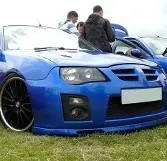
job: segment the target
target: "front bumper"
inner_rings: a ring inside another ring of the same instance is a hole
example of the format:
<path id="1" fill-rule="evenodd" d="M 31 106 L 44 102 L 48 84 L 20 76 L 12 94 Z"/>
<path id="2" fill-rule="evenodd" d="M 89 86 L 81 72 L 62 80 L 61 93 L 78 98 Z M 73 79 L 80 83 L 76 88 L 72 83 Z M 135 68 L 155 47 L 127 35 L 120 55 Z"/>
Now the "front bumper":
<path id="1" fill-rule="evenodd" d="M 106 116 L 106 112 L 109 104 L 109 100 L 111 96 L 120 96 L 121 90 L 123 88 L 143 88 L 162 87 L 161 81 L 144 83 L 142 81 L 140 82 L 129 83 L 125 82 L 118 82 L 118 80 L 110 82 L 91 83 L 80 85 L 70 85 L 65 83 L 58 77 L 59 69 L 55 67 L 44 80 L 34 81 L 31 80 L 27 81 L 27 88 L 31 99 L 34 117 L 34 124 L 32 128 L 32 132 L 40 134 L 59 135 L 78 135 L 87 132 L 114 132 L 129 131 L 136 130 L 149 127 L 167 122 L 167 90 L 166 86 L 163 86 L 163 105 L 160 110 L 149 113 L 131 116 L 124 116 L 107 119 Z M 65 121 L 63 113 L 63 109 L 61 95 L 66 94 L 82 96 L 88 98 L 89 102 L 90 116 L 90 120 L 82 121 Z"/>
<path id="2" fill-rule="evenodd" d="M 146 128 L 152 127 L 153 126 L 162 124 L 167 122 L 167 118 L 166 113 L 165 111 L 165 116 L 161 116 L 163 117 L 160 119 L 154 118 L 154 120 L 153 121 L 141 122 L 143 123 L 130 124 L 122 126 L 112 126 L 112 122 L 111 125 L 111 127 L 98 128 L 84 129 L 50 129 L 39 127 L 33 127 L 33 132 L 37 134 L 55 135 L 59 135 L 60 136 L 65 135 L 72 136 L 76 136 L 84 134 L 99 133 L 110 133 L 121 132 L 125 132 L 139 130 Z"/>

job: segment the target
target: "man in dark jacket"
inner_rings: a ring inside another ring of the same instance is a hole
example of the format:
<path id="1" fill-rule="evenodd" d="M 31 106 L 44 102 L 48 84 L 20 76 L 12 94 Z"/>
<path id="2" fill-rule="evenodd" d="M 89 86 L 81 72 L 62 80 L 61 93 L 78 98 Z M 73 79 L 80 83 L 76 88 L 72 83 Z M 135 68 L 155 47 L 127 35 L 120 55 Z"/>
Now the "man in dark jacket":
<path id="1" fill-rule="evenodd" d="M 115 41 L 115 36 L 112 30 L 110 22 L 107 19 L 103 18 L 103 10 L 101 6 L 98 5 L 93 8 L 93 14 L 91 14 L 88 18 L 85 23 L 84 28 L 83 38 L 84 38 L 95 46 L 103 51 L 108 52 L 112 52 L 112 49 L 110 45 L 111 42 Z"/>

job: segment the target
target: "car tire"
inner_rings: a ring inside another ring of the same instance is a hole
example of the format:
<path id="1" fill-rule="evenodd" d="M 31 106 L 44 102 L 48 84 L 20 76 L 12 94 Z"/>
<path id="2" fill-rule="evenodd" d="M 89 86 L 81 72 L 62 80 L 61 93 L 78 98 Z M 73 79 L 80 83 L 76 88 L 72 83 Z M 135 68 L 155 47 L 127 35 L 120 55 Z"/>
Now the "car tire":
<path id="1" fill-rule="evenodd" d="M 1 86 L 0 93 L 0 115 L 3 125 L 8 128 L 14 131 L 21 132 L 31 130 L 34 120 L 31 104 L 27 89 L 25 83 L 24 79 L 18 76 L 17 74 L 13 73 L 11 74 L 9 74 L 4 80 Z"/>

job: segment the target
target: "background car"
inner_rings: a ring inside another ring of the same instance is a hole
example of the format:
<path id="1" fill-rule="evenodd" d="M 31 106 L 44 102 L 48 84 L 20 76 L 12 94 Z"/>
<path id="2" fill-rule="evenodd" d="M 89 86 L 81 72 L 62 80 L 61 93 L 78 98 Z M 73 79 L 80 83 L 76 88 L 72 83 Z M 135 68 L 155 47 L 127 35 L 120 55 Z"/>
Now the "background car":
<path id="1" fill-rule="evenodd" d="M 115 24 L 111 25 L 114 27 L 117 32 L 115 32 L 117 38 L 116 39 L 115 43 L 112 44 L 113 48 L 113 52 L 119 54 L 123 54 L 127 56 L 131 56 L 152 61 L 156 63 L 162 67 L 165 71 L 167 74 L 167 54 L 166 56 L 167 50 L 167 38 L 163 38 L 158 36 L 156 37 L 133 37 L 129 36 L 126 29 L 119 26 L 120 25 Z M 123 32 L 124 34 L 124 35 L 122 34 Z"/>
<path id="2" fill-rule="evenodd" d="M 3 26 L 0 38 L 0 72 L 0 112 L 3 124 L 12 130 L 18 132 L 30 130 L 34 133 L 56 135 L 78 135 L 89 132 L 116 132 L 134 130 L 158 125 L 167 121 L 167 90 L 165 73 L 155 63 L 151 63 L 108 53 L 104 53 L 97 49 L 89 43 L 75 35 L 67 33 L 58 29 L 39 26 Z"/>
<path id="3" fill-rule="evenodd" d="M 124 37 L 129 35 L 127 30 L 124 26 L 117 24 L 112 23 L 111 26 L 113 31 L 117 37 Z"/>

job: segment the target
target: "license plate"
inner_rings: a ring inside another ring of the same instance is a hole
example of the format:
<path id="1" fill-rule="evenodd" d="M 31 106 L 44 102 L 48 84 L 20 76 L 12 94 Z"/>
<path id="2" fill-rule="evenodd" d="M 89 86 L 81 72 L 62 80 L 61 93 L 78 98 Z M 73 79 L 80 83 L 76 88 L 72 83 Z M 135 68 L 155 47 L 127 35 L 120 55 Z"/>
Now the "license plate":
<path id="1" fill-rule="evenodd" d="M 155 101 L 162 100 L 162 88 L 149 88 L 147 89 L 125 89 L 121 90 L 121 98 L 122 104 L 126 104 L 139 103 L 150 102 Z"/>

